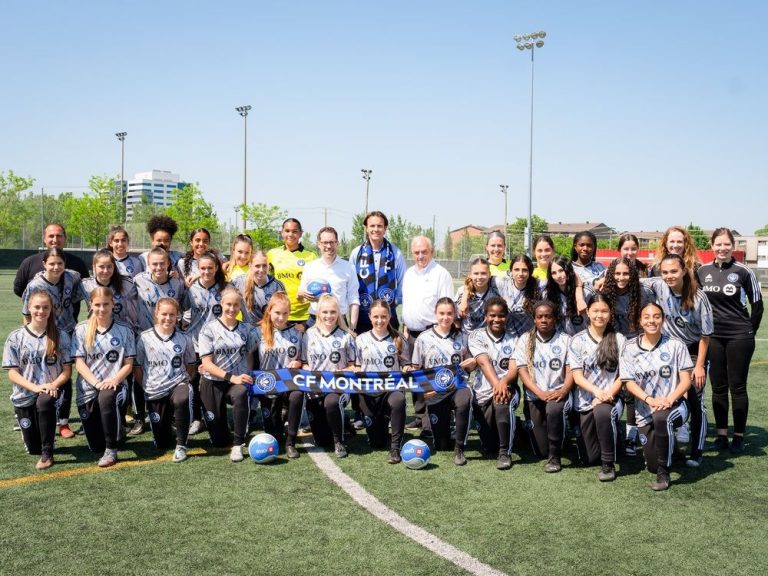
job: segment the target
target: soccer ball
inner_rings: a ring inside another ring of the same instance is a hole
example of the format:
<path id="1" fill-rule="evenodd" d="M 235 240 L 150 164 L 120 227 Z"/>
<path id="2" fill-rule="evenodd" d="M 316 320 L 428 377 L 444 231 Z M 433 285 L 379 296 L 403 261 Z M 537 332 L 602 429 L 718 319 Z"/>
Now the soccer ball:
<path id="1" fill-rule="evenodd" d="M 421 440 L 413 439 L 405 443 L 401 450 L 401 458 L 406 467 L 413 469 L 422 469 L 428 464 L 431 454 L 429 446 Z"/>
<path id="2" fill-rule="evenodd" d="M 306 288 L 307 291 L 315 297 L 319 297 L 323 294 L 331 294 L 331 287 L 330 283 L 324 280 L 314 280 L 309 282 Z"/>
<path id="3" fill-rule="evenodd" d="M 251 458 L 258 464 L 264 464 L 272 462 L 277 456 L 279 452 L 279 446 L 277 440 L 271 435 L 267 433 L 260 433 L 252 438 L 248 446 L 248 452 Z"/>

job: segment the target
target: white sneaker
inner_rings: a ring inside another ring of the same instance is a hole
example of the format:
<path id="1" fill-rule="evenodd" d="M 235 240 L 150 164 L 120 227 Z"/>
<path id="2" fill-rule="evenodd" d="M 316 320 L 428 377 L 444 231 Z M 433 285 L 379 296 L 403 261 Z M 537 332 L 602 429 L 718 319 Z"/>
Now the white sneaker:
<path id="1" fill-rule="evenodd" d="M 231 462 L 239 462 L 243 461 L 244 457 L 243 458 L 242 447 L 245 445 L 235 445 L 231 448 L 230 457 Z"/>
<path id="2" fill-rule="evenodd" d="M 688 423 L 685 423 L 676 430 L 676 437 L 678 444 L 687 444 L 690 439 L 689 427 Z"/>
<path id="3" fill-rule="evenodd" d="M 194 435 L 198 434 L 202 431 L 203 427 L 202 422 L 199 420 L 193 420 L 190 425 L 188 434 L 190 435 Z"/>
<path id="4" fill-rule="evenodd" d="M 187 459 L 187 447 L 178 445 L 175 449 L 172 460 L 174 463 L 178 463 L 182 462 Z"/>

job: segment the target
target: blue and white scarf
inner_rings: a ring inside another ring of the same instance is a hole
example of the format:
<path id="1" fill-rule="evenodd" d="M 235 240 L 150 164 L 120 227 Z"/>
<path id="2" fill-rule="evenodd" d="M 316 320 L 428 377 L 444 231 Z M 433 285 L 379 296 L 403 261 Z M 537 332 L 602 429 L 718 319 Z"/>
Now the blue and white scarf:
<path id="1" fill-rule="evenodd" d="M 358 253 L 355 264 L 356 271 L 359 282 L 359 292 L 360 308 L 365 311 L 369 311 L 373 300 L 382 299 L 393 307 L 396 303 L 397 275 L 394 246 L 385 238 L 382 244 L 380 265 L 377 276 L 375 265 L 375 260 L 373 248 L 367 240 L 362 245 Z"/>

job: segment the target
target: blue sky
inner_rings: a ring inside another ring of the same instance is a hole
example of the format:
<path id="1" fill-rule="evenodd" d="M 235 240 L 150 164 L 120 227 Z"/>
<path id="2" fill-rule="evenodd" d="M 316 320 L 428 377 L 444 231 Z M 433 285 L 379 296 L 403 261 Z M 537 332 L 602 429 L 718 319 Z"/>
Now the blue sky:
<path id="1" fill-rule="evenodd" d="M 281 206 L 315 232 L 327 206 L 329 224 L 348 231 L 353 213 L 363 211 L 365 185 L 359 169 L 372 168 L 370 206 L 428 227 L 436 217 L 438 233 L 467 224 L 493 225 L 503 220 L 503 199 L 498 184 L 509 184 L 509 220 L 527 214 L 530 92 L 530 57 L 516 49 L 512 36 L 541 29 L 548 33 L 545 46 L 536 52 L 534 161 L 534 212 L 553 222 L 602 221 L 620 230 L 653 230 L 693 222 L 707 228 L 729 225 L 746 234 L 768 223 L 768 119 L 768 51 L 762 39 L 768 16 L 768 3 L 757 1 L 582 2 L 578 1 L 436 1 L 70 2 L 4 2 L 2 7 L 3 33 L 0 37 L 0 169 L 34 177 L 45 188 L 85 186 L 91 174 L 118 174 L 121 148 L 113 133 L 126 130 L 126 175 L 154 168 L 171 170 L 200 185 L 225 221 L 242 197 L 242 121 L 233 107 L 249 103 L 248 199 Z"/>

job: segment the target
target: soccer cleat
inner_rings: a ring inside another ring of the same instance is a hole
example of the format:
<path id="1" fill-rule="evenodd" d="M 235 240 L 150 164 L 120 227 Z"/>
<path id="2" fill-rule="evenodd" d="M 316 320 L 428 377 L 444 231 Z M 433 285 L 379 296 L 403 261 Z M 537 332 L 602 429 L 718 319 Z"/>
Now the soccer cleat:
<path id="1" fill-rule="evenodd" d="M 419 435 L 419 439 L 424 440 L 422 441 L 433 440 L 434 438 L 433 431 L 430 429 L 422 429 L 422 430 Z"/>
<path id="2" fill-rule="evenodd" d="M 419 418 L 418 416 L 413 418 L 405 424 L 405 428 L 411 430 L 421 429 L 423 425 L 422 426 L 422 421 L 420 417 Z"/>
<path id="3" fill-rule="evenodd" d="M 718 451 L 724 451 L 729 448 L 729 444 L 728 437 L 724 435 L 718 435 L 714 441 L 712 445 L 712 449 Z"/>
<path id="4" fill-rule="evenodd" d="M 187 458 L 187 450 L 186 446 L 176 446 L 172 459 L 173 463 L 179 463 L 185 461 Z"/>
<path id="5" fill-rule="evenodd" d="M 653 491 L 664 491 L 668 489 L 670 484 L 670 478 L 669 474 L 658 472 L 656 480 L 650 486 Z"/>
<path id="6" fill-rule="evenodd" d="M 456 446 L 454 452 L 454 464 L 457 466 L 463 466 L 467 464 L 467 460 L 464 454 L 464 451 L 462 447 Z"/>
<path id="7" fill-rule="evenodd" d="M 290 459 L 295 459 L 299 457 L 299 453 L 295 446 L 292 444 L 286 444 L 286 456 Z"/>
<path id="8" fill-rule="evenodd" d="M 233 462 L 240 462 L 244 459 L 242 450 L 243 444 L 232 446 L 230 454 L 230 460 Z"/>
<path id="9" fill-rule="evenodd" d="M 507 470 L 511 468 L 512 464 L 511 458 L 509 454 L 505 453 L 500 453 L 497 458 L 496 465 L 497 470 Z"/>
<path id="10" fill-rule="evenodd" d="M 690 458 L 686 460 L 685 464 L 689 467 L 694 468 L 698 468 L 701 466 L 702 462 L 702 456 L 691 456 Z"/>
<path id="11" fill-rule="evenodd" d="M 127 433 L 128 436 L 137 436 L 143 434 L 145 428 L 144 421 L 140 419 L 136 419 L 133 424 L 131 428 Z"/>
<path id="12" fill-rule="evenodd" d="M 347 457 L 348 453 L 343 443 L 339 442 L 334 442 L 334 453 L 336 457 L 340 459 Z"/>
<path id="13" fill-rule="evenodd" d="M 42 452 L 41 456 L 36 465 L 36 470 L 44 470 L 49 468 L 54 465 L 53 453 L 49 452 Z"/>
<path id="14" fill-rule="evenodd" d="M 637 454 L 636 441 L 627 439 L 625 445 L 625 455 L 630 456 L 636 456 Z"/>
<path id="15" fill-rule="evenodd" d="M 601 470 L 598 475 L 598 480 L 601 482 L 609 482 L 615 480 L 616 476 L 615 467 L 611 464 L 604 464 L 601 466 Z"/>
<path id="16" fill-rule="evenodd" d="M 743 453 L 745 448 L 744 445 L 744 440 L 743 436 L 734 435 L 731 441 L 730 450 L 732 454 L 739 454 Z"/>
<path id="17" fill-rule="evenodd" d="M 118 459 L 117 450 L 107 448 L 97 464 L 99 467 L 103 468 L 112 466 L 117 463 Z"/>
<path id="18" fill-rule="evenodd" d="M 389 464 L 399 464 L 401 461 L 401 457 L 398 449 L 394 448 L 392 449 L 391 449 L 389 454 L 388 461 Z"/>
<path id="19" fill-rule="evenodd" d="M 62 438 L 67 439 L 74 438 L 75 434 L 71 429 L 68 424 L 63 424 L 59 426 L 59 434 Z"/>
<path id="20" fill-rule="evenodd" d="M 544 471 L 547 473 L 556 473 L 561 471 L 561 462 L 559 458 L 555 457 L 550 457 L 544 467 Z"/>
<path id="21" fill-rule="evenodd" d="M 195 435 L 199 434 L 203 429 L 203 425 L 201 421 L 199 420 L 193 420 L 190 425 L 188 434 L 192 436 Z"/>

